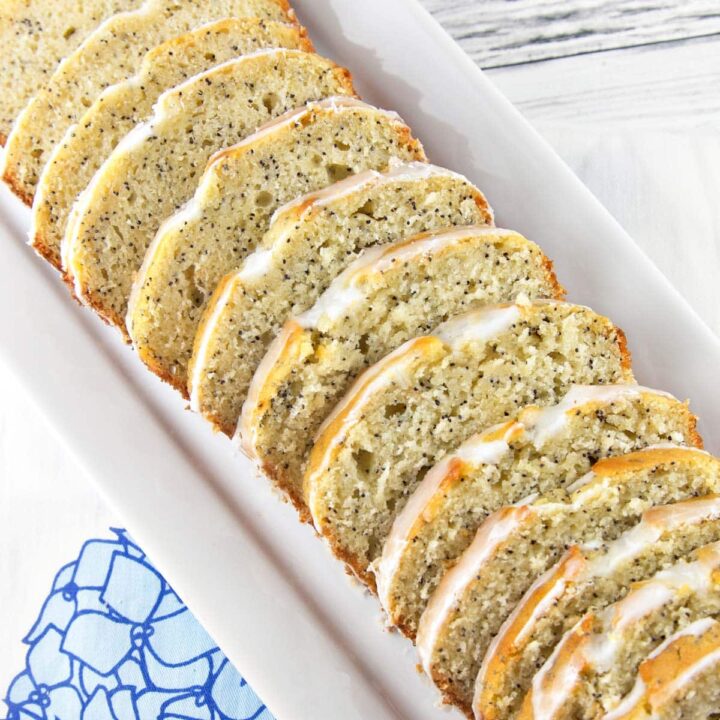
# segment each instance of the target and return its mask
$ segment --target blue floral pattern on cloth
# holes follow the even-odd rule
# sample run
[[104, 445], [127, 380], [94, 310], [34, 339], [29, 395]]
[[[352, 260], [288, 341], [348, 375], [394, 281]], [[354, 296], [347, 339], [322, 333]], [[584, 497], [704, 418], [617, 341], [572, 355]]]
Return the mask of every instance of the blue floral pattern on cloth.
[[29, 646], [25, 670], [14, 679], [7, 693], [8, 720], [274, 720], [270, 713], [126, 532], [114, 529], [115, 539], [91, 539], [84, 544], [77, 560], [60, 569], [36, 622], [24, 641]]

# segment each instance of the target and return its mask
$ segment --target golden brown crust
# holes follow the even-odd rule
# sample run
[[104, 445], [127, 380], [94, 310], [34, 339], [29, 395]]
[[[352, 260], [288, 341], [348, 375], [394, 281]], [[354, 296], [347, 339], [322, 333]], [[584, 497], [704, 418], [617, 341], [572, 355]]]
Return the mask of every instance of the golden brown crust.
[[[619, 720], [639, 720], [657, 716], [657, 713], [674, 701], [684, 689], [677, 681], [684, 673], [691, 673], [694, 667], [701, 668], [706, 659], [715, 655], [720, 649], [720, 624], [716, 622], [698, 636], [690, 634], [677, 637], [659, 654], [649, 657], [641, 663], [638, 673], [638, 679], [644, 684], [644, 691], [638, 698], [635, 704], [621, 715], [617, 716]], [[711, 660], [712, 664], [707, 667], [717, 667], [718, 663]]]
[[[211, 317], [225, 290], [230, 283], [232, 279], [231, 275], [226, 275], [220, 281], [211, 295], [204, 310], [203, 309], [193, 343], [193, 347], [187, 373], [187, 384], [185, 391], [189, 397], [192, 392], [192, 379], [197, 358], [200, 352], [200, 345]], [[222, 423], [218, 423], [211, 419], [208, 414], [202, 412], [203, 416], [210, 420], [213, 425], [227, 435], [232, 435], [233, 429], [229, 433], [222, 427]]]
[[[583, 653], [577, 651], [585, 643], [587, 638], [593, 629], [595, 618], [594, 614], [587, 614], [577, 626], [567, 635], [563, 639], [550, 667], [546, 669], [543, 685], [548, 692], [557, 682], [562, 686], [567, 684], [569, 677], [580, 677], [587, 666], [587, 661]], [[531, 688], [526, 694], [521, 708], [516, 720], [533, 720], [535, 717], [533, 699], [533, 689]]]
[[6, 169], [2, 179], [9, 188], [26, 206], [31, 207], [33, 203], [34, 196], [27, 192], [24, 185], [10, 169]]
[[658, 465], [668, 465], [676, 463], [688, 463], [700, 464], [708, 461], [719, 462], [716, 458], [700, 452], [674, 447], [668, 448], [658, 447], [638, 451], [619, 456], [604, 458], [595, 463], [591, 471], [596, 475], [609, 478], [629, 472], [633, 472], [654, 467]]
[[40, 235], [36, 233], [32, 239], [31, 245], [37, 254], [45, 260], [61, 273], [63, 273], [61, 259], [56, 249], [51, 248], [45, 243]]
[[[212, 167], [220, 164], [224, 159], [231, 158], [235, 160], [250, 152], [254, 152], [258, 144], [268, 143], [272, 145], [277, 139], [271, 134], [259, 137], [251, 144], [247, 142], [253, 135], [249, 136], [238, 144], [218, 150], [210, 156], [204, 169], [204, 174]], [[303, 126], [310, 124], [312, 115], [324, 112], [322, 108], [311, 107], [324, 101], [322, 100], [308, 102], [307, 105], [311, 106], [307, 112], [304, 108], [297, 108], [272, 119], [256, 130], [256, 133], [260, 133], [265, 129], [288, 120], [294, 115]], [[410, 128], [403, 124], [399, 131], [403, 142], [414, 149], [416, 156], [416, 160], [422, 162], [427, 161], [420, 141], [413, 136]], [[333, 71], [344, 85], [347, 92], [343, 97], [359, 100], [352, 83], [352, 77], [349, 71], [335, 64]], [[314, 203], [313, 193], [308, 193], [308, 197], [301, 207], [296, 211], [298, 217], [308, 206]]]
[[410, 542], [418, 535], [422, 528], [433, 521], [437, 515], [438, 510], [444, 507], [444, 499], [448, 492], [465, 477], [468, 469], [468, 464], [462, 459], [454, 457], [449, 462], [446, 473], [439, 484], [435, 492], [416, 519], [408, 534], [407, 540]]
[[312, 53], [316, 52], [315, 47], [308, 33], [307, 29], [303, 26], [298, 24], [298, 29], [301, 40], [301, 45], [300, 49], [306, 52]]
[[321, 534], [329, 544], [334, 555], [344, 563], [348, 571], [366, 585], [373, 594], [377, 594], [376, 579], [374, 573], [368, 568], [363, 566], [362, 561], [355, 554], [351, 553], [343, 546], [339, 542], [337, 535], [331, 531], [325, 530]]
[[[342, 448], [344, 434], [342, 428], [347, 418], [360, 402], [368, 385], [388, 368], [388, 361], [392, 365], [406, 361], [409, 356], [432, 352], [435, 346], [444, 347], [444, 343], [434, 336], [424, 336], [411, 341], [402, 355], [392, 355], [365, 371], [358, 379], [329, 419], [328, 423], [318, 436], [309, 458], [303, 484], [305, 497], [309, 496], [309, 489], [312, 476], [320, 471], [322, 467], [331, 464]], [[326, 537], [336, 555], [350, 565], [355, 573], [364, 580], [368, 573], [367, 569], [363, 568], [356, 557], [352, 556], [339, 545], [327, 528], [318, 528], [319, 532]], [[618, 341], [625, 361], [627, 354], [622, 352], [622, 341]], [[614, 325], [608, 320], [610, 327], [614, 329]], [[625, 337], [620, 330], [619, 337]]]
[[[181, 394], [185, 400], [189, 400], [189, 396], [187, 384], [180, 379], [168, 372], [166, 368], [150, 351], [145, 348], [135, 348], [138, 356], [148, 369], [163, 381], [171, 386]], [[124, 332], [128, 333], [126, 327]]]
[[[288, 372], [302, 355], [303, 344], [305, 330], [295, 319], [289, 319], [284, 325], [279, 332], [276, 340], [278, 351], [274, 361], [265, 375], [255, 404], [255, 416], [263, 414], [270, 405], [275, 395], [275, 389], [288, 377]], [[258, 371], [262, 371], [262, 365]]]
[[82, 295], [82, 299], [79, 298], [76, 290], [74, 278], [70, 273], [65, 272], [62, 279], [69, 288], [73, 296], [83, 305], [93, 310], [103, 322], [109, 326], [117, 328], [123, 337], [124, 342], [130, 346], [131, 340], [123, 319], [115, 312], [111, 309], [106, 308], [105, 304], [94, 292], [84, 289]]
[[355, 88], [351, 72], [347, 69], [336, 64], [333, 72], [340, 82], [344, 85], [348, 95], [356, 98], [360, 97]]
[[707, 655], [717, 651], [720, 647], [720, 624], [716, 624], [700, 636], [686, 635], [678, 638], [659, 654], [644, 661], [639, 668], [639, 676], [645, 684], [647, 689], [646, 695], [652, 706], [661, 706], [671, 700], [674, 694], [672, 690], [676, 680], [681, 673], [699, 662]]
[[488, 226], [495, 227], [495, 222], [493, 210], [484, 194], [478, 189], [473, 190], [473, 195], [476, 206], [482, 215], [485, 222]]
[[617, 333], [618, 340], [618, 344], [622, 360], [621, 361], [621, 365], [628, 375], [630, 380], [633, 380], [632, 365], [632, 356], [628, 346], [627, 337], [623, 330], [616, 326], [614, 326]]
[[431, 679], [441, 694], [443, 704], [454, 706], [470, 720], [474, 720], [474, 717], [471, 705], [461, 698], [455, 690], [453, 684], [444, 676], [434, 670], [431, 674]]
[[697, 429], [697, 425], [698, 419], [696, 415], [689, 410], [689, 403], [686, 402], [685, 405], [688, 409], [689, 423], [689, 431], [688, 444], [689, 444], [699, 449], [704, 449], [704, 441]]
[[307, 524], [312, 524], [312, 518], [304, 498], [301, 494], [291, 482], [282, 468], [268, 461], [262, 462], [262, 469], [265, 475], [283, 492], [286, 499], [291, 503], [298, 513], [300, 521]]
[[[269, 372], [263, 377], [263, 381], [255, 403], [255, 416], [262, 414], [269, 405], [275, 395], [274, 388], [286, 378], [286, 368], [293, 365], [302, 352], [304, 329], [293, 319], [287, 321], [278, 334], [276, 341], [281, 349], [278, 355], [278, 361], [272, 362]], [[264, 458], [261, 462], [262, 469], [270, 480], [279, 488], [290, 501], [296, 509], [303, 523], [312, 523], [312, 519], [303, 494], [296, 486], [283, 468]], [[262, 362], [257, 372], [262, 372]]]
[[[342, 447], [341, 429], [346, 418], [357, 406], [368, 386], [388, 369], [414, 358], [418, 358], [426, 354], [430, 355], [445, 348], [443, 341], [434, 336], [421, 336], [407, 343], [402, 353], [393, 353], [364, 371], [355, 382], [329, 419], [328, 423], [318, 436], [309, 457], [305, 478], [306, 485], [311, 477], [324, 465], [330, 464]], [[306, 486], [304, 494], [308, 494]], [[328, 452], [330, 456], [326, 459]]]
[[517, 613], [497, 637], [497, 644], [494, 648], [492, 655], [488, 655], [481, 695], [475, 708], [476, 720], [501, 720], [502, 714], [498, 711], [496, 702], [504, 690], [506, 679], [510, 670], [517, 662], [525, 648], [525, 644], [518, 644], [518, 638], [522, 636], [527, 625], [533, 621], [537, 607], [541, 605], [559, 583], [565, 583], [574, 579], [586, 565], [586, 559], [578, 546], [572, 546], [561, 559], [542, 583], [536, 586], [533, 591], [517, 608]]
[[563, 285], [559, 281], [556, 274], [553, 261], [543, 253], [542, 263], [547, 273], [548, 279], [554, 290], [551, 298], [558, 300], [565, 300], [567, 292]]
[[4, 132], [0, 132], [0, 146], [4, 147], [7, 141], [7, 136]]
[[[83, 303], [95, 309], [107, 324], [116, 326], [121, 332], [125, 338], [126, 342], [130, 343], [130, 338], [126, 327], [125, 318], [120, 316], [113, 308], [108, 307], [106, 302], [94, 292], [85, 287], [82, 291]], [[333, 72], [348, 89], [354, 93], [351, 77], [349, 71], [336, 65], [333, 61], [326, 60], [333, 68]], [[238, 152], [238, 147], [222, 150], [209, 158], [206, 170], [218, 160], [224, 157]], [[164, 370], [162, 377], [166, 378], [170, 375]], [[228, 67], [222, 72], [231, 72], [232, 68]], [[246, 148], [240, 148], [241, 152]]]
[[278, 6], [283, 11], [287, 18], [288, 22], [295, 24], [299, 24], [298, 19], [294, 10], [291, 6], [288, 0], [274, 0]]

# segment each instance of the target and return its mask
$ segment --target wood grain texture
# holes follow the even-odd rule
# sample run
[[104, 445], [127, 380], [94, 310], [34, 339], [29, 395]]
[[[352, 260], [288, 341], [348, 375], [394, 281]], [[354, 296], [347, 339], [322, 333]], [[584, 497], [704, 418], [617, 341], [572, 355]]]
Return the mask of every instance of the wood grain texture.
[[421, 0], [424, 4], [481, 67], [490, 68], [620, 48], [716, 34], [720, 34], [720, 0]]
[[591, 125], [607, 129], [611, 125], [671, 129], [689, 129], [706, 125], [720, 125], [720, 35], [682, 42], [632, 48], [558, 59], [552, 61], [488, 70], [488, 75], [529, 120], [540, 128], [558, 124]]

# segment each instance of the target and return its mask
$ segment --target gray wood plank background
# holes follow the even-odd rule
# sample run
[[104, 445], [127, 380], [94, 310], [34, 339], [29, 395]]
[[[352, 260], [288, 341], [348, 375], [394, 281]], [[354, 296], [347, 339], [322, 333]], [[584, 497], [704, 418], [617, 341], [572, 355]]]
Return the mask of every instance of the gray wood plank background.
[[482, 68], [499, 67], [599, 51], [720, 34], [720, 0], [423, 0], [424, 4]]
[[436, 18], [528, 118], [538, 126], [567, 123], [586, 124], [643, 123], [665, 129], [689, 128], [707, 124], [720, 125], [720, 0], [421, 0]]

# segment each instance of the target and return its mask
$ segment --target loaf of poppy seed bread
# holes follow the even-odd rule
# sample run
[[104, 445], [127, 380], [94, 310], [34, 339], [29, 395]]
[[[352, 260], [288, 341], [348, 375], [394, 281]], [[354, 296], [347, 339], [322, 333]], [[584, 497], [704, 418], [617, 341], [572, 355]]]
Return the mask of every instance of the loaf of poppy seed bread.
[[451, 225], [492, 224], [492, 214], [483, 195], [462, 176], [428, 164], [395, 162], [388, 173], [369, 171], [339, 182], [318, 192], [302, 197], [277, 211], [261, 244], [245, 261], [240, 270], [223, 279], [209, 302], [195, 342], [196, 351], [191, 362], [190, 386], [192, 406], [228, 435], [234, 432], [251, 378], [271, 341], [286, 319], [309, 308], [335, 277], [367, 246], [388, 244], [407, 236]]
[[623, 454], [660, 442], [699, 445], [695, 419], [685, 404], [666, 394], [636, 385], [573, 386], [558, 405], [542, 408], [526, 407], [517, 418], [492, 428], [471, 438], [447, 455], [427, 473], [395, 520], [381, 557], [374, 567], [380, 599], [391, 622], [413, 638], [422, 611], [444, 573], [470, 544], [479, 526], [491, 512], [538, 492], [545, 494], [564, 488], [589, 471], [594, 462], [603, 457]]
[[162, 92], [175, 86], [195, 75], [233, 58], [263, 48], [286, 48], [313, 51], [312, 45], [302, 26], [252, 18], [227, 18], [203, 26], [169, 40], [147, 53], [137, 74], [105, 89], [64, 136], [49, 155], [38, 184], [33, 205], [33, 224], [30, 234], [31, 242], [36, 251], [60, 269], [60, 247], [72, 205], [98, 169], [126, 134], [152, 113], [152, 107]]
[[626, 455], [600, 460], [589, 474], [570, 487], [568, 499], [562, 502], [541, 498], [506, 507], [496, 512], [480, 527], [473, 542], [439, 584], [420, 620], [417, 638], [417, 646], [424, 668], [449, 703], [456, 705], [470, 717], [475, 683], [484, 656], [492, 640], [532, 583], [557, 560], [569, 545], [584, 543], [599, 545], [613, 541], [640, 521], [643, 512], [652, 507], [720, 492], [720, 461], [698, 449], [679, 446], [647, 449]]
[[17, 118], [6, 145], [3, 179], [22, 200], [31, 204], [42, 169], [53, 147], [62, 139], [65, 132], [106, 87], [136, 73], [145, 54], [153, 47], [176, 35], [186, 32], [209, 21], [235, 16], [245, 16], [287, 21], [292, 17], [285, 3], [278, 0], [214, 0], [210, 2], [191, 0], [148, 0], [136, 11], [117, 15], [109, 19], [90, 35], [73, 53], [63, 60], [47, 83], [32, 99]]
[[[413, 160], [425, 159], [421, 144], [414, 139], [408, 126], [394, 113], [381, 110], [353, 98], [337, 97], [291, 111], [266, 125], [238, 145], [221, 152], [212, 158], [193, 198], [183, 210], [163, 224], [150, 247], [133, 286], [127, 319], [128, 330], [139, 357], [159, 376], [187, 395], [188, 365], [203, 311], [222, 277], [238, 268], [246, 256], [254, 250], [269, 227], [273, 212], [284, 203], [308, 191], [324, 187], [337, 176], [387, 167], [392, 157]], [[251, 359], [241, 356], [231, 360], [252, 376]]]
[[65, 0], [57, 12], [49, 11], [47, 0], [4, 0], [0, 5], [0, 95], [2, 99], [0, 106], [0, 145], [4, 145], [17, 115], [36, 92], [44, 86], [60, 62], [67, 56], [105, 19], [117, 13], [132, 10], [140, 6], [143, 0]]
[[266, 50], [232, 60], [193, 77], [161, 95], [149, 120], [137, 126], [119, 144], [97, 172], [74, 206], [63, 243], [63, 267], [79, 298], [124, 333], [127, 304], [132, 282], [141, 265], [146, 251], [162, 222], [191, 198], [208, 160], [215, 152], [247, 137], [265, 122], [307, 102], [337, 95], [353, 95], [354, 91], [348, 71], [317, 55], [294, 50]]
[[[486, 307], [454, 317], [430, 334], [415, 338], [367, 370], [356, 382], [321, 427], [307, 465], [304, 481], [305, 496], [316, 528], [339, 557], [372, 586], [375, 580], [369, 565], [379, 557], [394, 520], [427, 472], [446, 453], [473, 434], [514, 415], [526, 404], [556, 404], [572, 384], [633, 382], [623, 334], [610, 321], [585, 307], [549, 300]], [[492, 263], [488, 271], [493, 278], [499, 278]]]
[[518, 717], [525, 720], [591, 720], [613, 710], [631, 690], [640, 665], [665, 640], [699, 620], [720, 615], [720, 543], [713, 543], [697, 549], [684, 559], [647, 579], [633, 584], [623, 598], [603, 609], [585, 613], [562, 638], [549, 659], [535, 676]]
[[632, 690], [614, 710], [603, 715], [601, 720], [716, 720], [720, 715], [720, 684], [717, 679], [720, 668], [720, 623], [714, 618], [708, 617], [696, 621], [668, 638], [654, 651], [641, 664]]
[[254, 375], [239, 427], [243, 448], [288, 495], [304, 518], [308, 518], [302, 487], [305, 464], [317, 430], [358, 374], [411, 337], [431, 330], [436, 324], [454, 314], [482, 304], [510, 300], [523, 293], [529, 297], [559, 297], [563, 294], [548, 260], [534, 243], [511, 231], [479, 226], [466, 226], [425, 233], [392, 244], [368, 249], [339, 276], [308, 311], [287, 321]]
[[550, 656], [560, 639], [585, 612], [599, 610], [623, 597], [632, 583], [645, 579], [703, 545], [720, 540], [720, 495], [711, 495], [649, 509], [644, 513], [641, 522], [605, 547], [598, 548], [571, 546], [559, 561], [533, 583], [505, 622], [488, 649], [475, 683], [473, 710], [477, 720], [498, 720], [515, 717], [536, 673]]

